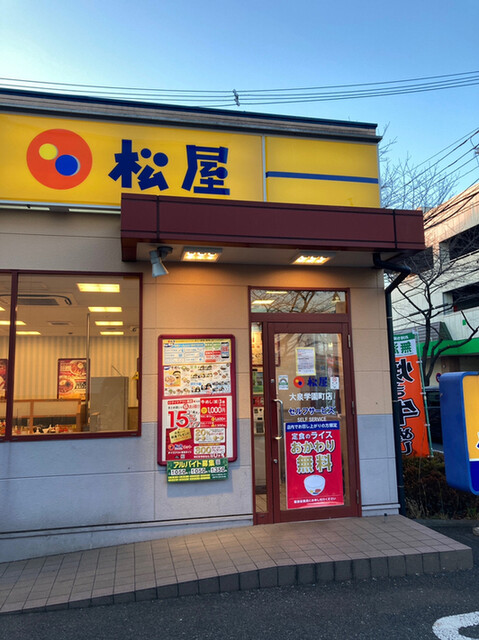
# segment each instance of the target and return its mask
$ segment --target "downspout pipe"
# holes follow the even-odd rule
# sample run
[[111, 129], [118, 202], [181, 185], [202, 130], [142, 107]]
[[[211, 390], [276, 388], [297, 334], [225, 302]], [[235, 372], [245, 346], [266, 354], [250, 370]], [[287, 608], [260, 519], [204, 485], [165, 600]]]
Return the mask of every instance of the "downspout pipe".
[[396, 463], [396, 471], [398, 492], [399, 510], [401, 515], [406, 515], [406, 511], [404, 485], [400, 427], [401, 417], [397, 391], [396, 368], [394, 346], [394, 336], [392, 310], [392, 291], [400, 285], [411, 272], [410, 268], [405, 266], [381, 260], [379, 253], [374, 253], [373, 256], [374, 267], [397, 272], [399, 275], [393, 280], [385, 290], [385, 296], [387, 327], [391, 394], [392, 398], [393, 420]]

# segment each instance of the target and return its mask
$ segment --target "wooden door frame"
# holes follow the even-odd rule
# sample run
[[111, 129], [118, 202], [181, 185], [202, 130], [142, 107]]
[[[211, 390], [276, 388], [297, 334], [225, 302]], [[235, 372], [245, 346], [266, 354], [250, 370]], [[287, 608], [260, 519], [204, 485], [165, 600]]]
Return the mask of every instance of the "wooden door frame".
[[[361, 515], [359, 459], [354, 387], [354, 365], [352, 353], [350, 314], [264, 314], [255, 313], [250, 315], [250, 322], [262, 322], [263, 344], [263, 357], [264, 399], [265, 461], [267, 481], [267, 491], [268, 513], [257, 513], [255, 501], [254, 429], [252, 439], [253, 503], [255, 524], [263, 524], [284, 521], [313, 520], [343, 517], [353, 517]], [[273, 473], [277, 472], [273, 464], [272, 428], [276, 428], [276, 419], [273, 413], [272, 399], [276, 394], [276, 386], [271, 381], [270, 373], [275, 370], [274, 363], [274, 334], [281, 325], [281, 331], [295, 333], [299, 331], [288, 331], [287, 327], [292, 326], [308, 328], [314, 333], [339, 333], [341, 337], [345, 393], [348, 400], [346, 407], [347, 446], [350, 480], [350, 504], [343, 507], [323, 507], [285, 511], [280, 511], [279, 495], [273, 493]]]

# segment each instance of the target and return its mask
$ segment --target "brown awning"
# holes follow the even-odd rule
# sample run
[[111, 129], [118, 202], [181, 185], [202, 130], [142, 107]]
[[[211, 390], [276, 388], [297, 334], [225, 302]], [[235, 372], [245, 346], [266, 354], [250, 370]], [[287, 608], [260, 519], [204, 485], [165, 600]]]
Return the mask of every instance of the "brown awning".
[[138, 243], [165, 244], [185, 243], [197, 245], [212, 245], [301, 249], [318, 250], [413, 253], [425, 249], [422, 211], [413, 210], [401, 210], [349, 207], [339, 207], [209, 199], [123, 194], [121, 208], [121, 240], [123, 261], [136, 261]]

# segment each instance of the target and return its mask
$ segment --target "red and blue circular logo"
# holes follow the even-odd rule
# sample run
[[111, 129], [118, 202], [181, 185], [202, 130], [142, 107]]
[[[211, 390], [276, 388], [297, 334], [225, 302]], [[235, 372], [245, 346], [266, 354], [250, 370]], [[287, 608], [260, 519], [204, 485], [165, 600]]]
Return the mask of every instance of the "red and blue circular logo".
[[32, 140], [27, 150], [27, 162], [30, 172], [36, 180], [45, 186], [54, 189], [69, 189], [77, 186], [83, 182], [89, 174], [92, 166], [92, 154], [90, 148], [83, 138], [72, 131], [61, 129], [51, 129], [41, 133]]
[[299, 376], [296, 376], [293, 381], [294, 385], [298, 388], [302, 388], [304, 386], [305, 382], [303, 377]]

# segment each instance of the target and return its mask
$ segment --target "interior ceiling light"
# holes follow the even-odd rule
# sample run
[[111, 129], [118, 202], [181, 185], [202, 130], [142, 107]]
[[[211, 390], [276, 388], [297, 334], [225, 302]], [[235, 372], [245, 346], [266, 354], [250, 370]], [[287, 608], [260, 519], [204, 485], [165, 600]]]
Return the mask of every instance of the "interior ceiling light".
[[16, 334], [19, 335], [41, 335], [39, 331], [23, 331], [19, 330], [21, 331], [16, 331]]
[[124, 335], [124, 332], [122, 331], [101, 331], [100, 334], [103, 335]]
[[336, 291], [335, 291], [332, 297], [332, 302], [340, 302], [341, 300], [341, 298], [338, 292]]
[[[10, 326], [10, 321], [8, 320], [0, 320], [0, 326]], [[16, 320], [15, 324], [18, 325], [23, 325], [23, 327], [26, 323], [24, 321]]]
[[150, 252], [150, 260], [152, 267], [152, 276], [155, 277], [163, 276], [168, 274], [168, 271], [164, 265], [163, 261], [167, 255], [169, 255], [173, 251], [172, 247], [166, 246], [160, 246], [155, 250]]
[[183, 261], [208, 262], [216, 262], [219, 258], [222, 252], [222, 248], [204, 247], [184, 247], [181, 259]]
[[289, 293], [287, 292], [289, 291], [275, 290], [266, 290], [267, 295], [268, 294], [277, 295], [275, 294], [282, 295]]
[[103, 307], [92, 306], [88, 307], [90, 312], [95, 313], [121, 313], [122, 311], [122, 307]]
[[297, 265], [323, 265], [332, 258], [336, 254], [325, 252], [305, 251], [299, 253], [295, 255], [290, 264]]
[[123, 326], [123, 321], [114, 321], [110, 320], [112, 321], [95, 321], [95, 324], [98, 326]]
[[264, 299], [262, 300], [256, 300], [252, 301], [252, 305], [269, 305], [274, 303], [275, 301], [276, 300], [268, 299]]
[[77, 287], [79, 288], [80, 292], [91, 292], [114, 293], [120, 293], [120, 285], [116, 283], [77, 283]]

